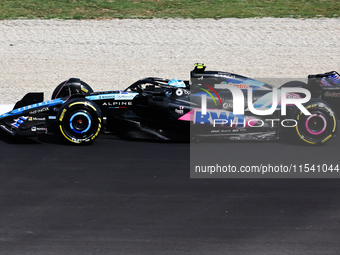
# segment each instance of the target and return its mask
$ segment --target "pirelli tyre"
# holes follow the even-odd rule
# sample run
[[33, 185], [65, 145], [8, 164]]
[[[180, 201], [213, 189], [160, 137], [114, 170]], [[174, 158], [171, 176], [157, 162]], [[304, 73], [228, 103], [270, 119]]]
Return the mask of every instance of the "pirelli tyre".
[[296, 87], [303, 88], [307, 89], [308, 87], [306, 83], [305, 82], [297, 81], [290, 81], [288, 82], [287, 82], [280, 86], [282, 87], [279, 88], [286, 87]]
[[295, 130], [298, 137], [304, 142], [308, 144], [317, 145], [323, 144], [330, 140], [331, 138], [335, 136], [337, 129], [337, 117], [335, 113], [329, 105], [325, 102], [319, 99], [312, 99], [307, 103], [303, 106], [312, 114], [308, 116], [304, 114], [297, 108], [293, 114], [293, 117], [296, 121], [297, 125], [295, 126]]
[[63, 138], [72, 143], [77, 144], [83, 144], [90, 143], [95, 140], [98, 136], [101, 130], [102, 126], [102, 117], [101, 112], [98, 106], [94, 103], [88, 100], [81, 98], [76, 98], [70, 100], [61, 107], [58, 112], [57, 116], [57, 120], [58, 130]]
[[58, 98], [69, 96], [73, 94], [89, 94], [93, 92], [93, 90], [88, 84], [81, 80], [77, 78], [71, 78], [68, 80], [64, 81], [57, 86], [53, 92], [51, 98], [52, 100]]

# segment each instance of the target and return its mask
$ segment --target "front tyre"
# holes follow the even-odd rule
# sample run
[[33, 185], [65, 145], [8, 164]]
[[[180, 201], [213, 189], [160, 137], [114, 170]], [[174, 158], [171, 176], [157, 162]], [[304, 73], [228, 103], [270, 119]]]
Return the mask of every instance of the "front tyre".
[[304, 104], [305, 108], [312, 114], [308, 116], [304, 115], [298, 108], [293, 114], [297, 124], [295, 128], [298, 136], [302, 141], [306, 143], [315, 145], [319, 144], [323, 144], [330, 140], [336, 134], [337, 126], [337, 118], [334, 112], [330, 106], [325, 102], [321, 100], [317, 99], [311, 99], [308, 103]]
[[76, 98], [70, 100], [59, 109], [57, 116], [57, 120], [58, 130], [63, 138], [72, 143], [77, 144], [85, 144], [90, 143], [95, 140], [98, 136], [101, 130], [102, 124], [102, 117], [101, 112], [98, 106], [91, 101], [81, 98]]
[[89, 94], [93, 92], [93, 90], [88, 84], [81, 80], [77, 78], [70, 78], [69, 80], [65, 81], [64, 81], [57, 86], [53, 92], [52, 95], [51, 99], [53, 100], [53, 99], [65, 97], [76, 94], [82, 94], [84, 95]]

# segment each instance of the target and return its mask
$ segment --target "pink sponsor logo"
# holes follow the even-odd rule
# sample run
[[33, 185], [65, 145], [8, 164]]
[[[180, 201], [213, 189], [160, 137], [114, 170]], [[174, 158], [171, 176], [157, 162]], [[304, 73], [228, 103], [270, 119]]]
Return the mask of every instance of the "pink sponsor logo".
[[236, 84], [238, 83], [233, 83], [229, 82], [228, 84], [224, 82], [220, 84], [225, 84], [237, 87], [241, 89], [248, 89], [250, 86], [250, 84], [246, 84], [240, 83]]

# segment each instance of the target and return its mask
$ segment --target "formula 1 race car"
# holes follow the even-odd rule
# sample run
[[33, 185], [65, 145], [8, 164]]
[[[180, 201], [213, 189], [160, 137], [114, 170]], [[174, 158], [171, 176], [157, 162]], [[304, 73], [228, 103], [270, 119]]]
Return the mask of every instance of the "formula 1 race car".
[[[94, 92], [88, 84], [76, 78], [72, 78], [60, 84], [53, 92], [51, 100], [43, 101], [43, 93], [29, 93], [16, 103], [12, 111], [0, 115], [0, 128], [15, 136], [34, 136], [51, 133], [61, 135], [66, 141], [76, 144], [90, 143], [97, 138], [100, 133], [110, 133], [125, 137], [167, 140], [182, 140], [199, 139], [203, 137], [211, 137], [226, 138], [232, 140], [278, 140], [282, 133], [287, 132], [308, 144], [323, 144], [335, 136], [337, 127], [337, 117], [340, 113], [340, 78], [338, 73], [334, 72], [309, 76], [308, 84], [299, 82], [290, 82], [282, 85], [281, 89], [277, 89], [270, 85], [242, 76], [226, 72], [212, 71], [205, 71], [205, 65], [196, 63], [190, 81], [172, 80], [152, 77], [141, 79], [134, 83], [124, 90]], [[301, 92], [301, 88], [309, 91], [313, 99], [305, 100], [307, 96]], [[286, 100], [285, 115], [281, 114], [281, 102]], [[282, 93], [285, 88], [295, 88], [297, 92]], [[293, 99], [307, 101], [302, 105], [292, 103]], [[257, 111], [273, 109], [269, 115]], [[301, 107], [309, 112], [307, 116]], [[281, 101], [276, 101], [282, 94]]]

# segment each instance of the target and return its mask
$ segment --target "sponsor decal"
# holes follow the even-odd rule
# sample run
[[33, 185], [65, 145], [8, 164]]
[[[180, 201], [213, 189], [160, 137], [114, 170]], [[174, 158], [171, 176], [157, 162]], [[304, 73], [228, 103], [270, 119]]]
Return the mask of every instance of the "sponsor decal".
[[81, 88], [81, 89], [83, 92], [88, 93], [88, 90], [86, 88], [82, 87]]
[[135, 95], [123, 94], [117, 94], [115, 98], [117, 100], [123, 100], [132, 99], [136, 96]]
[[15, 128], [19, 128], [20, 125], [25, 122], [28, 118], [29, 117], [22, 116], [17, 119], [14, 119], [15, 122], [10, 125], [13, 126]]
[[291, 93], [287, 93], [286, 96], [287, 99], [300, 99], [301, 97], [297, 94]]
[[32, 128], [31, 126], [31, 131], [34, 132], [39, 131], [43, 131], [47, 132], [47, 128], [45, 127], [37, 127], [33, 126]]
[[226, 111], [222, 110], [210, 109], [204, 115], [201, 109], [196, 109], [195, 107], [194, 112], [193, 124], [206, 124], [216, 126], [216, 124], [222, 125], [230, 127], [245, 127], [245, 120], [247, 117], [243, 115], [235, 115], [231, 112]]
[[39, 117], [41, 118], [37, 117], [28, 117], [28, 121], [44, 121], [47, 119], [44, 117]]
[[333, 135], [330, 135], [328, 136], [323, 140], [320, 142], [324, 143], [329, 140], [332, 136]]
[[92, 140], [93, 140], [98, 136], [99, 132], [101, 129], [101, 120], [102, 119], [98, 118], [99, 123], [97, 131], [95, 134], [91, 139]]
[[91, 138], [73, 138], [73, 137], [71, 138], [66, 135], [65, 134], [63, 130], [62, 125], [59, 125], [59, 127], [61, 131], [61, 132], [67, 140], [71, 141], [72, 142], [77, 143], [88, 142], [95, 139], [98, 135], [101, 129], [101, 120], [102, 119], [98, 118], [99, 123], [97, 131]]
[[324, 77], [321, 79], [321, 83], [325, 86], [333, 86], [327, 81], [326, 77]]
[[214, 76], [217, 77], [222, 77], [227, 76], [231, 78], [235, 78], [235, 75], [228, 72], [218, 72], [218, 74]]
[[0, 118], [11, 116], [15, 115], [20, 114], [24, 111], [29, 110], [33, 110], [29, 113], [32, 114], [36, 114], [34, 113], [45, 111], [40, 109], [46, 109], [46, 107], [39, 109], [35, 109], [39, 107], [48, 105], [48, 107], [55, 106], [55, 105], [64, 103], [64, 100], [60, 99], [53, 99], [55, 100], [51, 100], [30, 105], [15, 109], [7, 113], [0, 115]]
[[63, 110], [60, 116], [59, 121], [62, 121], [66, 111], [68, 110], [64, 109]]
[[86, 96], [86, 99], [93, 100], [113, 99], [116, 100], [131, 100], [139, 93], [130, 93], [124, 92], [126, 93], [116, 93], [100, 95], [96, 95]]
[[340, 97], [340, 93], [338, 92], [331, 92], [327, 91], [324, 95], [326, 97]]
[[125, 107], [119, 107], [120, 108], [126, 108], [126, 107], [127, 106], [131, 106], [132, 105], [132, 101], [112, 101], [110, 102], [103, 102], [102, 106], [126, 106]]
[[191, 93], [189, 90], [179, 89], [176, 90], [176, 95], [179, 96], [186, 95], [190, 95]]
[[223, 108], [226, 109], [232, 109], [233, 105], [232, 103], [223, 103]]
[[44, 108], [37, 109], [33, 111], [30, 111], [29, 114], [32, 115], [39, 113], [44, 112], [49, 110], [49, 107], [42, 107]]
[[[223, 107], [222, 101], [219, 95], [216, 90], [212, 87], [206, 84], [203, 85], [207, 87], [207, 89], [201, 88], [200, 89], [210, 96], [213, 100], [216, 107], [217, 105], [217, 103], [214, 97], [210, 91], [211, 91], [215, 94], [218, 99], [221, 106]], [[203, 97], [201, 98], [204, 98], [205, 100], [204, 102], [203, 101], [203, 99], [202, 100], [202, 104], [203, 102], [204, 103], [205, 103], [205, 108], [206, 110], [206, 96], [205, 94], [201, 96]], [[204, 108], [204, 106], [202, 105], [202, 108]]]
[[335, 75], [331, 75], [328, 77], [334, 84], [338, 85], [336, 84], [340, 84], [340, 78], [339, 74], [333, 74]]
[[183, 106], [179, 106], [179, 109], [175, 109], [175, 112], [178, 114], [182, 114], [180, 115], [184, 114], [184, 107]]
[[248, 89], [250, 86], [250, 84], [236, 83], [228, 82], [230, 83], [223, 82], [220, 84], [226, 84], [237, 87], [241, 89]]
[[166, 89], [165, 91], [165, 95], [168, 97], [170, 97], [172, 93], [172, 90], [170, 89]]

